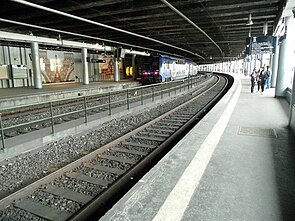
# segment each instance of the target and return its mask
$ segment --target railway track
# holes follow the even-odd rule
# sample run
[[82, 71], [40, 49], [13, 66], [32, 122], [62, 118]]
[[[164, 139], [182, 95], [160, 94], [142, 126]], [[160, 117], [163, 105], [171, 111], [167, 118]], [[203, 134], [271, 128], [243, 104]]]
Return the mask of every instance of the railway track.
[[93, 142], [93, 147], [97, 145], [98, 149], [87, 155], [48, 175], [16, 192], [4, 198], [0, 202], [0, 219], [7, 220], [87, 220], [97, 219], [135, 183], [139, 178], [145, 172], [167, 152], [171, 149], [173, 145], [179, 140], [181, 136], [205, 114], [205, 110], [209, 110], [219, 97], [223, 95], [227, 82], [226, 78], [222, 77], [217, 78], [208, 85], [191, 94], [192, 99], [159, 117], [102, 147]]
[[[166, 84], [159, 85], [154, 87], [145, 87], [141, 89], [129, 89], [125, 91], [100, 94], [96, 95], [84, 96], [74, 99], [67, 100], [28, 106], [26, 107], [6, 110], [1, 112], [2, 120], [3, 134], [5, 139], [13, 137], [49, 127], [82, 118], [84, 118], [86, 122], [88, 116], [104, 112], [110, 113], [112, 109], [125, 106], [129, 106], [133, 103], [143, 103], [143, 99], [148, 99], [152, 98], [154, 101], [154, 96], [163, 96], [163, 93], [171, 93], [170, 85]], [[203, 75], [195, 79], [198, 84], [208, 79]], [[187, 86], [179, 82], [173, 82], [174, 86], [180, 88]]]

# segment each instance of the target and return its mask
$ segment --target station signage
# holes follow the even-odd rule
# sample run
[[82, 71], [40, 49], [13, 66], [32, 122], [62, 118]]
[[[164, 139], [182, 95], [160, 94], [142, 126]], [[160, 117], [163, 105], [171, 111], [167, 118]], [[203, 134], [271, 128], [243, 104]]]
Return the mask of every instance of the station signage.
[[106, 63], [106, 60], [102, 59], [91, 58], [90, 60], [90, 57], [87, 57], [87, 62], [94, 63]]
[[265, 53], [275, 53], [275, 51], [276, 37], [269, 35], [265, 36], [249, 37], [246, 40], [246, 53], [247, 55], [256, 54], [254, 55]]

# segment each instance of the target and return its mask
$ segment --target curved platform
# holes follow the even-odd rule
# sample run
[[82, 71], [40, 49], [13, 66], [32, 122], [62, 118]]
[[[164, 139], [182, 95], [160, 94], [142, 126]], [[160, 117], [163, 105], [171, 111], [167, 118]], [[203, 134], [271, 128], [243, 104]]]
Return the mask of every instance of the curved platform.
[[235, 82], [232, 88], [214, 108], [153, 168], [108, 212], [100, 220], [104, 221], [113, 220], [156, 220], [211, 220], [260, 220], [295, 220], [295, 213], [293, 207], [295, 200], [295, 152], [294, 148], [295, 144], [294, 138], [288, 127], [288, 104], [285, 100], [274, 98], [274, 89], [267, 89], [263, 95], [259, 93], [250, 93], [250, 79], [235, 75]]

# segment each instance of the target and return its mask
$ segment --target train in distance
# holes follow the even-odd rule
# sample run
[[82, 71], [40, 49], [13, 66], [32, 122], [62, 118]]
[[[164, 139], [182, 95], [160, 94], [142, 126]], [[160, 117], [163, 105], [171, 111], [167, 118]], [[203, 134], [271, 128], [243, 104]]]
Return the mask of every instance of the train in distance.
[[156, 56], [152, 57], [146, 57], [142, 67], [142, 73], [141, 75], [143, 84], [157, 83], [169, 81], [173, 80], [187, 78], [185, 77], [196, 75], [198, 71], [197, 68], [197, 64], [191, 61], [183, 59], [179, 59], [171, 57], [163, 56]]
[[[140, 57], [136, 61], [137, 74], [136, 77], [144, 84], [148, 84], [166, 82], [174, 80], [188, 78], [186, 77], [197, 75], [198, 71], [198, 68], [196, 63], [189, 60], [170, 57], [161, 55], [159, 56]], [[131, 70], [131, 67], [127, 67], [128, 71], [127, 70], [128, 75], [132, 75], [133, 70]]]

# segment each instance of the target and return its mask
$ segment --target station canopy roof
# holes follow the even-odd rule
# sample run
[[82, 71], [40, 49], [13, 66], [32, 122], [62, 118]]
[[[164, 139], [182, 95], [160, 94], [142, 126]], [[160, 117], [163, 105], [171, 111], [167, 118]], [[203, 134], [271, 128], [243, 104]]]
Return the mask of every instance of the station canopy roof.
[[[204, 63], [230, 60], [240, 56], [245, 47], [245, 41], [251, 31], [251, 36], [261, 36], [266, 22], [268, 34], [272, 35], [281, 16], [287, 0], [167, 0], [147, 0], [143, 1], [135, 0], [101, 0], [97, 1], [89, 0], [32, 0], [28, 1], [16, 0], [1, 0], [0, 15], [0, 31], [4, 31], [46, 37], [77, 41], [79, 42], [104, 44], [110, 46], [120, 46], [124, 48], [133, 49], [172, 55], [179, 55], [193, 60], [199, 63]], [[249, 25], [249, 18], [254, 24]], [[44, 30], [43, 27], [55, 30]], [[28, 2], [37, 5], [27, 5]], [[39, 6], [47, 7], [41, 9]], [[73, 36], [71, 33], [79, 34]]]

